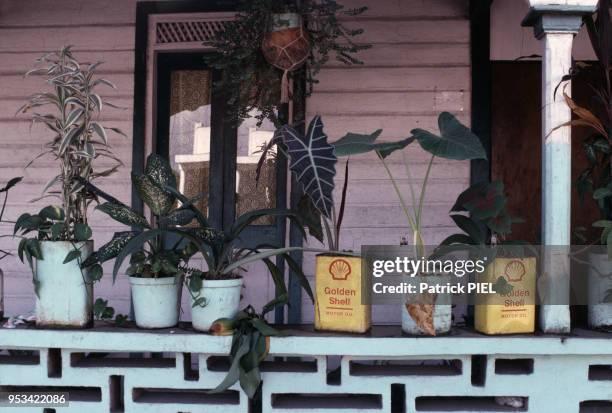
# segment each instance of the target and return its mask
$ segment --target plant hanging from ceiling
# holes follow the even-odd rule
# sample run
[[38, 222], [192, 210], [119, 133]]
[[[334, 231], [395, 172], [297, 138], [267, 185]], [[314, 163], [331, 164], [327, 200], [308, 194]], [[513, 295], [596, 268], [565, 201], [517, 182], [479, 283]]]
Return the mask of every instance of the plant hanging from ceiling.
[[363, 33], [362, 29], [347, 28], [341, 20], [342, 16], [350, 17], [362, 14], [368, 8], [364, 7], [347, 9], [333, 0], [316, 1], [312, 0], [253, 0], [242, 1], [235, 20], [225, 24], [209, 44], [218, 51], [205, 58], [210, 66], [221, 71], [221, 80], [213, 87], [227, 96], [229, 120], [237, 124], [252, 115], [251, 111], [256, 108], [259, 112], [256, 117], [260, 123], [267, 118], [280, 127], [275, 111], [280, 102], [287, 102], [290, 97], [290, 81], [295, 78], [305, 78], [305, 86], [296, 81], [294, 95], [308, 97], [317, 81], [316, 77], [323, 65], [333, 58], [346, 65], [364, 64], [355, 56], [358, 52], [372, 46], [365, 44], [358, 44], [352, 39]]

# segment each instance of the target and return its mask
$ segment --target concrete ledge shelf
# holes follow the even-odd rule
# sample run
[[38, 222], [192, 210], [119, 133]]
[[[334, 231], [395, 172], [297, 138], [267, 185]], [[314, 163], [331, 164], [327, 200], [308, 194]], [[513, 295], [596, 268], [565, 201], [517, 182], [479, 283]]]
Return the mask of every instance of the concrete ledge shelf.
[[[262, 365], [261, 411], [272, 412], [475, 412], [521, 411], [542, 413], [553, 412], [612, 412], [612, 334], [576, 329], [568, 336], [541, 335], [487, 336], [459, 327], [444, 337], [402, 337], [399, 326], [376, 326], [366, 335], [357, 335], [316, 332], [309, 326], [281, 327], [287, 335], [272, 338], [270, 356]], [[223, 379], [228, 365], [227, 355], [232, 337], [218, 337], [195, 332], [186, 324], [174, 329], [152, 331], [99, 324], [89, 330], [59, 330], [28, 328], [0, 329], [0, 391], [64, 391], [70, 393], [71, 403], [65, 407], [47, 408], [44, 413], [77, 412], [169, 412], [173, 413], [248, 412], [250, 403], [237, 385], [227, 393], [214, 395], [206, 393]], [[517, 407], [502, 406], [500, 397], [511, 397]], [[16, 412], [42, 412], [42, 408], [20, 407]]]

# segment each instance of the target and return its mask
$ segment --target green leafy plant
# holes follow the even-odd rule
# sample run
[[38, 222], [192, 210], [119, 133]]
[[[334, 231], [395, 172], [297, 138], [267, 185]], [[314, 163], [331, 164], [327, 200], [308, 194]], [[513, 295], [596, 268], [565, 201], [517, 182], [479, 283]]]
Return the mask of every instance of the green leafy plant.
[[152, 154], [147, 159], [144, 175], [132, 174], [132, 181], [140, 197], [150, 210], [154, 218], [150, 224], [144, 215], [106, 194], [93, 185], [88, 185], [88, 190], [107, 201], [98, 205], [96, 209], [108, 215], [119, 223], [132, 227], [132, 231], [123, 231], [115, 233], [112, 239], [96, 251], [83, 263], [83, 267], [89, 267], [98, 274], [102, 273], [101, 263], [116, 258], [113, 270], [113, 280], [115, 280], [121, 265], [127, 257], [131, 256], [127, 274], [131, 276], [148, 278], [169, 277], [183, 275], [180, 266], [188, 262], [192, 252], [181, 243], [182, 237], [171, 245], [166, 244], [172, 235], [184, 236], [179, 227], [189, 224], [195, 219], [207, 226], [206, 218], [193, 205], [200, 197], [188, 200], [181, 197], [182, 203], [178, 205], [176, 193], [176, 179], [167, 161], [156, 154]]
[[563, 89], [562, 94], [573, 115], [573, 119], [556, 127], [555, 130], [562, 127], [579, 126], [588, 128], [591, 132], [582, 143], [588, 163], [577, 179], [576, 186], [581, 202], [585, 202], [586, 195], [591, 194], [599, 209], [601, 218], [592, 225], [602, 229], [600, 239], [596, 241], [608, 247], [608, 255], [612, 258], [612, 175], [612, 166], [610, 159], [612, 132], [612, 50], [609, 45], [612, 34], [612, 0], [600, 0], [595, 15], [583, 17], [588, 32], [592, 47], [597, 58], [595, 62], [575, 62], [569, 73], [562, 78], [562, 82], [574, 79], [580, 79], [587, 85], [592, 94], [587, 105], [577, 104]]
[[287, 304], [289, 297], [283, 273], [271, 258], [277, 256], [282, 257], [291, 269], [290, 275], [295, 276], [310, 298], [313, 299], [313, 294], [308, 281], [298, 263], [291, 257], [290, 252], [303, 249], [299, 247], [279, 247], [263, 244], [253, 247], [242, 247], [238, 245], [243, 231], [261, 217], [272, 216], [287, 218], [297, 223], [299, 228], [303, 228], [303, 220], [300, 214], [294, 211], [274, 209], [262, 209], [251, 211], [239, 216], [231, 226], [223, 231], [207, 227], [191, 228], [184, 228], [179, 231], [189, 242], [185, 248], [188, 256], [200, 252], [208, 266], [206, 271], [186, 266], [180, 268], [189, 275], [187, 282], [189, 291], [193, 298], [193, 306], [206, 306], [204, 298], [200, 296], [203, 280], [217, 280], [238, 278], [241, 271], [247, 264], [258, 261], [263, 261], [270, 273], [275, 285], [276, 296], [272, 301], [264, 306], [264, 314], [277, 306]]
[[262, 315], [256, 313], [252, 307], [248, 306], [237, 314], [233, 319], [220, 319], [214, 322], [211, 328], [212, 335], [233, 335], [232, 343], [230, 351], [230, 366], [227, 374], [223, 381], [211, 392], [215, 393], [225, 391], [238, 381], [249, 398], [253, 398], [261, 382], [260, 364], [268, 354], [270, 345], [269, 337], [281, 335], [279, 331], [268, 325]]
[[[86, 190], [86, 185], [95, 179], [113, 174], [123, 164], [112, 152], [108, 142], [107, 131], [125, 135], [118, 128], [106, 128], [98, 121], [103, 105], [117, 107], [101, 99], [98, 89], [103, 86], [115, 88], [110, 81], [97, 76], [97, 70], [101, 62], [89, 63], [75, 60], [70, 46], [55, 52], [46, 54], [37, 60], [37, 66], [25, 75], [42, 75], [51, 91], [33, 94], [24, 105], [18, 109], [17, 114], [28, 114], [33, 123], [42, 123], [51, 133], [51, 138], [45, 145], [45, 150], [29, 163], [26, 168], [38, 159], [48, 155], [59, 163], [59, 173], [51, 178], [43, 188], [42, 196], [33, 201], [49, 197], [59, 198], [61, 206], [50, 206], [42, 209], [39, 214], [25, 213], [18, 218], [14, 232], [23, 238], [18, 249], [21, 260], [25, 256], [31, 265], [32, 258], [43, 259], [38, 241], [49, 240], [80, 242], [91, 238], [91, 230], [87, 222], [87, 209], [96, 198]], [[97, 170], [93, 162], [104, 158], [112, 160], [114, 165], [105, 169]], [[27, 239], [23, 236], [33, 231], [38, 233], [35, 237]]]
[[[413, 245], [417, 256], [424, 256], [424, 243], [422, 235], [422, 216], [427, 187], [434, 161], [437, 157], [454, 160], [486, 159], [486, 153], [478, 137], [458, 121], [455, 116], [447, 112], [443, 112], [438, 117], [439, 135], [419, 128], [411, 130], [411, 136], [395, 142], [376, 142], [382, 131], [377, 131], [369, 135], [349, 134], [334, 143], [336, 155], [341, 156], [347, 156], [371, 151], [375, 151], [380, 159], [397, 195], [409, 225], [413, 233]], [[425, 175], [420, 190], [413, 183], [410, 162], [403, 152], [403, 161], [409, 185], [410, 202], [407, 201], [389, 167], [387, 157], [397, 150], [401, 150], [415, 141], [418, 142], [422, 149], [431, 154]]]
[[[2, 206], [0, 210], [0, 223], [8, 223], [4, 219], [4, 214], [8, 198], [8, 194], [10, 190], [22, 180], [22, 177], [16, 177], [9, 180], [4, 187], [0, 188], [0, 193], [4, 195], [4, 198], [2, 202]], [[12, 254], [7, 251], [0, 249], [0, 261], [10, 255]]]
[[347, 65], [362, 64], [355, 56], [359, 51], [369, 48], [370, 45], [356, 43], [353, 38], [361, 34], [363, 29], [348, 29], [340, 19], [341, 16], [355, 16], [364, 12], [366, 7], [347, 9], [334, 0], [317, 1], [311, 0], [297, 1], [275, 0], [240, 1], [239, 10], [234, 21], [227, 23], [218, 31], [210, 44], [217, 52], [205, 59], [214, 68], [221, 70], [222, 78], [214, 87], [226, 95], [229, 106], [228, 118], [237, 123], [250, 116], [252, 109], [259, 109], [257, 117], [261, 123], [266, 117], [278, 125], [276, 112], [279, 102], [282, 71], [274, 67], [265, 59], [262, 49], [264, 38], [270, 27], [275, 13], [296, 12], [302, 17], [310, 46], [307, 64], [294, 72], [289, 72], [289, 78], [304, 76], [306, 80], [306, 90], [295, 90], [295, 94], [308, 96], [311, 92], [313, 85], [317, 83], [316, 77], [322, 66], [332, 58]]
[[114, 308], [108, 305], [108, 300], [101, 298], [97, 298], [94, 304], [93, 309], [94, 319], [100, 321], [110, 322], [114, 321], [114, 324], [118, 327], [125, 326], [128, 320], [128, 316], [123, 314], [116, 314]]
[[523, 220], [509, 215], [507, 208], [507, 198], [504, 192], [504, 184], [500, 181], [476, 183], [460, 194], [451, 210], [450, 217], [463, 233], [451, 235], [441, 242], [441, 246], [457, 244], [472, 245], [486, 245], [490, 243], [489, 234], [495, 238], [497, 243], [502, 243], [511, 232], [513, 223], [523, 222]]
[[410, 143], [412, 139], [408, 138], [395, 142], [375, 142], [383, 130], [378, 130], [369, 135], [349, 133], [334, 143], [328, 143], [328, 138], [323, 129], [323, 122], [320, 116], [315, 116], [311, 121], [304, 135], [291, 126], [285, 125], [276, 130], [274, 136], [263, 151], [258, 166], [258, 176], [268, 152], [274, 145], [290, 159], [290, 168], [305, 192], [298, 205], [299, 210], [310, 234], [321, 242], [326, 243], [329, 251], [339, 251], [341, 228], [346, 202], [349, 174], [349, 159], [345, 164], [345, 171], [340, 203], [337, 208], [333, 198], [333, 191], [335, 187], [336, 164], [339, 156], [348, 156], [375, 150], [385, 155]]
[[[276, 248], [268, 245], [260, 245], [253, 248], [241, 247], [237, 245], [243, 231], [256, 220], [264, 216], [286, 217], [301, 223], [301, 217], [297, 212], [274, 209], [255, 210], [241, 215], [226, 231], [211, 228], [203, 213], [194, 206], [201, 196], [188, 199], [177, 191], [175, 177], [168, 162], [155, 153], [148, 157], [143, 175], [133, 175], [133, 182], [139, 194], [155, 218], [151, 224], [142, 214], [111, 198], [92, 185], [91, 189], [99, 196], [111, 200], [96, 207], [120, 223], [131, 226], [133, 230], [115, 233], [113, 239], [96, 251], [83, 265], [91, 267], [101, 274], [101, 263], [115, 258], [113, 277], [114, 280], [124, 260], [130, 257], [130, 265], [127, 270], [128, 275], [142, 277], [160, 277], [188, 275], [188, 287], [194, 298], [194, 305], [206, 306], [199, 294], [204, 279], [230, 279], [239, 277], [240, 270], [249, 263], [261, 260], [266, 264], [271, 273], [279, 293], [273, 305], [287, 303], [288, 295], [283, 274], [270, 258], [279, 255], [283, 256], [311, 298], [311, 287], [297, 264], [287, 253], [301, 248], [297, 247]], [[188, 266], [189, 260], [197, 253], [201, 254], [209, 268], [205, 271]], [[195, 219], [198, 226], [188, 226]]]

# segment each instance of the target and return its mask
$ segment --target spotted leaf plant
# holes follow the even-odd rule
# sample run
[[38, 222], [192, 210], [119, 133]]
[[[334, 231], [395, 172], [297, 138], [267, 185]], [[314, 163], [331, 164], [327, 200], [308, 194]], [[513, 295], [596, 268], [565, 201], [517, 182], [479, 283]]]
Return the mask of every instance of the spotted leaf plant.
[[[189, 232], [179, 229], [196, 219], [200, 225], [207, 226], [206, 218], [193, 205], [200, 197], [189, 200], [177, 197], [176, 180], [168, 162], [155, 153], [147, 158], [145, 170], [142, 175], [132, 174], [132, 182], [140, 197], [151, 212], [153, 218], [150, 223], [144, 215], [121, 202], [109, 196], [93, 185], [89, 186], [89, 191], [108, 201], [100, 204], [96, 208], [119, 223], [129, 226], [132, 230], [116, 232], [111, 240], [96, 251], [83, 263], [83, 267], [89, 267], [100, 275], [102, 271], [101, 263], [115, 259], [113, 270], [114, 281], [122, 264], [130, 256], [130, 265], [127, 270], [128, 275], [136, 277], [152, 278], [180, 276], [183, 272], [180, 267], [186, 263], [194, 252], [182, 242], [182, 238], [190, 236]], [[179, 239], [171, 243], [171, 237]]]

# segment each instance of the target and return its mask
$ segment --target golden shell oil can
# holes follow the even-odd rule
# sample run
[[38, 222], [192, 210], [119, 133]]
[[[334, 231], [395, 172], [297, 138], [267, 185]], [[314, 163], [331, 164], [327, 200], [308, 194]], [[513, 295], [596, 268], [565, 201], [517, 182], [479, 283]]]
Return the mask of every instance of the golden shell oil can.
[[316, 284], [315, 305], [315, 329], [322, 330], [363, 333], [369, 330], [371, 323], [371, 305], [362, 305], [362, 294], [366, 293], [361, 277], [362, 263], [360, 257], [344, 256], [318, 255], [316, 259], [316, 269], [315, 280]]

